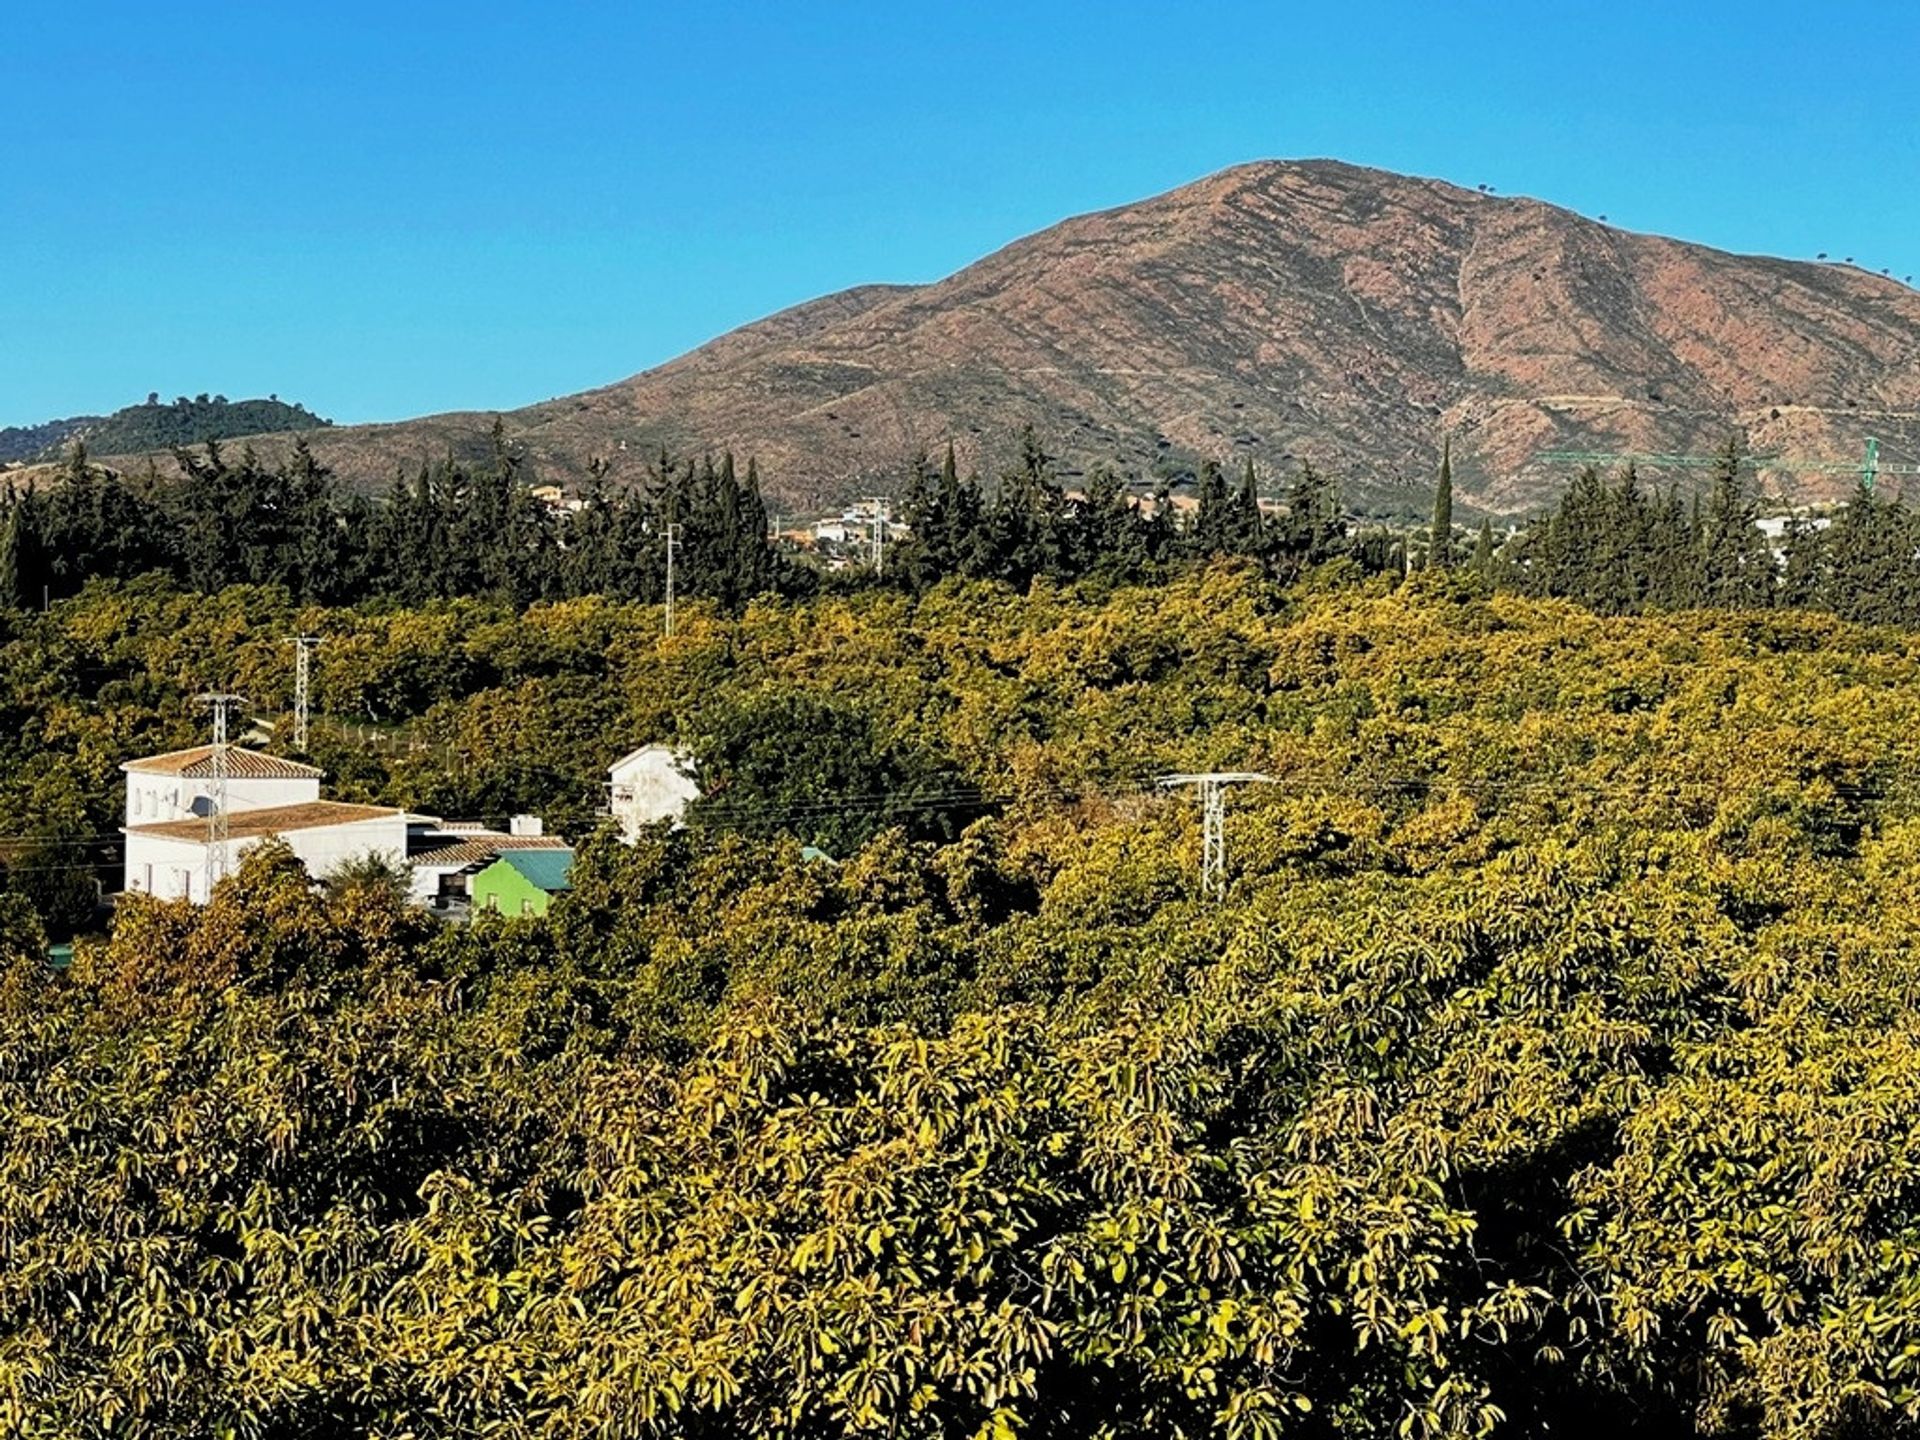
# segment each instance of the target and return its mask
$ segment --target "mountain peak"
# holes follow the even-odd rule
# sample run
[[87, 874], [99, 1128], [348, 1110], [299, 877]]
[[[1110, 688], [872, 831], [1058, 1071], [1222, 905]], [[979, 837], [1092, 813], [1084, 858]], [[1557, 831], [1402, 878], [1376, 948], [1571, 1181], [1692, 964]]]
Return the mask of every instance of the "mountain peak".
[[[928, 286], [864, 286], [785, 310], [621, 383], [505, 417], [535, 468], [554, 479], [580, 475], [596, 456], [632, 479], [656, 450], [756, 453], [776, 503], [803, 508], [897, 483], [910, 457], [954, 443], [963, 465], [991, 474], [1010, 460], [1019, 428], [1031, 423], [1069, 475], [1106, 462], [1141, 483], [1176, 478], [1208, 460], [1236, 467], [1249, 458], [1270, 486], [1305, 459], [1338, 476], [1350, 504], [1410, 515], [1422, 508], [1444, 438], [1452, 437], [1456, 489], [1463, 501], [1496, 512], [1523, 512], [1563, 487], [1571, 473], [1538, 457], [1543, 450], [1713, 451], [1735, 434], [1751, 449], [1837, 461], [1858, 453], [1867, 432], [1920, 453], [1920, 296], [1899, 284], [1843, 267], [1742, 256], [1609, 227], [1544, 202], [1324, 159], [1271, 159], [1236, 165], [1156, 197], [1059, 222]], [[393, 426], [346, 428], [316, 436], [316, 450], [352, 478], [378, 482], [422, 457], [481, 450], [489, 416], [445, 416]], [[1768, 480], [1804, 498], [1839, 492], [1847, 477], [1777, 473]]]

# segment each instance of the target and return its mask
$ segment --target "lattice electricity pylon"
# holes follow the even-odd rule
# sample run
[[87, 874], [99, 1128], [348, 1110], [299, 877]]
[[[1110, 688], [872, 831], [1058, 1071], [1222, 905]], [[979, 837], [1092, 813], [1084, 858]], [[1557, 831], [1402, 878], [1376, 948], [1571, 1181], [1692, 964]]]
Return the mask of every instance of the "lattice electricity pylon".
[[676, 523], [669, 523], [664, 528], [666, 566], [665, 583], [664, 630], [667, 636], [674, 635], [675, 613], [675, 566], [676, 556], [681, 543], [682, 527]]
[[245, 702], [240, 694], [213, 692], [196, 697], [199, 703], [209, 706], [212, 712], [211, 781], [209, 797], [208, 827], [204, 882], [207, 900], [211, 902], [215, 886], [225, 874], [229, 834], [228, 811], [228, 716], [231, 709]]
[[295, 648], [294, 720], [293, 745], [297, 753], [305, 754], [308, 746], [310, 702], [310, 659], [312, 647], [319, 643], [320, 636], [302, 635], [290, 639]]
[[885, 547], [890, 519], [890, 502], [883, 497], [869, 497], [867, 502], [871, 512], [871, 525], [869, 539], [869, 558], [876, 576], [883, 575]]
[[1203, 846], [1201, 892], [1204, 897], [1214, 899], [1224, 896], [1226, 885], [1227, 858], [1225, 824], [1225, 798], [1228, 787], [1235, 785], [1277, 783], [1273, 777], [1255, 772], [1207, 772], [1165, 775], [1157, 783], [1164, 788], [1194, 787], [1198, 794], [1202, 807]]

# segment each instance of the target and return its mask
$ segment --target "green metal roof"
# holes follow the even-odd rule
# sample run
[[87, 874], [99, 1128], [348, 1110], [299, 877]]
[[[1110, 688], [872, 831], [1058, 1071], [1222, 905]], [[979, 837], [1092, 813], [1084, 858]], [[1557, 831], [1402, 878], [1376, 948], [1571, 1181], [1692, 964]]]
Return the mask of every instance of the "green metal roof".
[[537, 888], [551, 893], [570, 889], [568, 874], [574, 854], [570, 849], [517, 849], [502, 851], [496, 863], [506, 864], [518, 872]]

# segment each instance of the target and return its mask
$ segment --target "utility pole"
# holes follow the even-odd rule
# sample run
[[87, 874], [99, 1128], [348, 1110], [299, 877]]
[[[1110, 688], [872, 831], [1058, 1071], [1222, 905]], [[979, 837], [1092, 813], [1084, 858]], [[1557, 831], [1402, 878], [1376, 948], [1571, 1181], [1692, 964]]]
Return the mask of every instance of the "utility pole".
[[675, 560], [680, 541], [681, 525], [670, 523], [665, 526], [666, 570], [664, 622], [666, 636], [672, 636], [674, 632], [675, 594]]
[[884, 548], [890, 516], [889, 502], [883, 497], [869, 497], [867, 501], [872, 517], [870, 551], [870, 560], [876, 576], [884, 574]]
[[210, 903], [216, 885], [226, 872], [229, 830], [228, 815], [228, 718], [230, 709], [244, 703], [244, 697], [235, 693], [211, 692], [196, 697], [199, 703], [209, 706], [212, 714], [211, 783], [209, 800], [205, 887], [206, 898]]
[[310, 700], [310, 660], [311, 648], [319, 643], [321, 637], [312, 635], [293, 636], [290, 642], [295, 646], [294, 715], [293, 747], [298, 753], [305, 754], [308, 748]]
[[1225, 799], [1227, 788], [1234, 785], [1276, 783], [1272, 777], [1256, 772], [1206, 772], [1173, 774], [1161, 777], [1157, 784], [1165, 788], [1194, 787], [1201, 801], [1203, 822], [1203, 846], [1201, 892], [1204, 898], [1217, 899], [1224, 897], [1226, 885]]

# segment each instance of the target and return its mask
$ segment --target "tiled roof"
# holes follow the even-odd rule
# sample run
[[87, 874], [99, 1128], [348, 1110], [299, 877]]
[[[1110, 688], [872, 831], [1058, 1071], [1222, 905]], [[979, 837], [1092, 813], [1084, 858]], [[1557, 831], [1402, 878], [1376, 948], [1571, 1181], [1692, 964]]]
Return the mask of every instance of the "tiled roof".
[[[233, 779], [317, 779], [324, 773], [317, 767], [229, 744], [226, 748], [227, 774]], [[212, 778], [214, 746], [204, 745], [132, 760], [122, 764], [122, 771], [180, 776], [187, 778]]]
[[415, 852], [410, 858], [417, 864], [435, 868], [462, 869], [472, 865], [489, 862], [506, 850], [548, 850], [567, 849], [566, 842], [557, 836], [538, 836], [483, 835], [465, 837]]
[[[239, 839], [375, 820], [404, 819], [403, 810], [330, 801], [315, 801], [291, 805], [229, 811], [228, 818], [228, 838]], [[208, 836], [208, 822], [202, 818], [125, 827], [124, 833], [133, 836], [203, 842]]]

